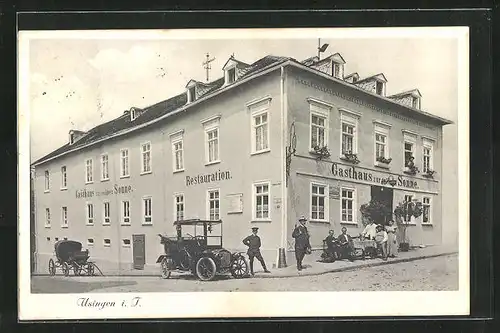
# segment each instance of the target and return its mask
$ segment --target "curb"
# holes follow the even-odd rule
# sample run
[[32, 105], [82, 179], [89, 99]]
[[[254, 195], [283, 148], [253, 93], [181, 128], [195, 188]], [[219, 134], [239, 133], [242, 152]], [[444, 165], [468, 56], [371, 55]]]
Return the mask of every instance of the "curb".
[[449, 255], [457, 254], [459, 251], [454, 251], [450, 252], [446, 252], [435, 254], [424, 255], [415, 257], [394, 259], [390, 261], [385, 261], [368, 263], [355, 266], [351, 267], [342, 267], [330, 269], [324, 271], [318, 272], [308, 272], [300, 273], [297, 271], [293, 274], [282, 275], [278, 276], [266, 275], [255, 275], [252, 279], [259, 278], [263, 279], [270, 278], [286, 278], [293, 277], [314, 276], [337, 272], [351, 271], [364, 268], [395, 264], [396, 263], [402, 263], [431, 258]]

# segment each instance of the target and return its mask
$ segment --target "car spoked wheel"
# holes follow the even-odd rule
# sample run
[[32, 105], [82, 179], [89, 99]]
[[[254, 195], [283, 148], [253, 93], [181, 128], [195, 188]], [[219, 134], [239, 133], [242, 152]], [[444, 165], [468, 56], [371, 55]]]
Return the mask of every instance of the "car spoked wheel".
[[172, 259], [168, 258], [163, 258], [163, 260], [161, 262], [161, 275], [163, 279], [167, 279], [170, 277], [171, 273], [171, 271], [169, 267], [172, 265]]
[[196, 272], [199, 279], [203, 281], [209, 281], [213, 279], [215, 277], [216, 273], [216, 265], [213, 259], [212, 259], [208, 257], [203, 257], [198, 260], [198, 261], [196, 265]]
[[242, 278], [248, 275], [249, 268], [249, 264], [245, 257], [239, 255], [234, 258], [234, 259], [231, 265], [230, 271], [231, 271], [232, 276], [236, 278]]
[[49, 259], [49, 267], [48, 265], [49, 273], [52, 277], [53, 276], [55, 275], [56, 271], [55, 263], [53, 259]]
[[69, 276], [69, 273], [70, 269], [67, 263], [63, 263], [62, 268], [64, 275], [64, 276], [68, 277], [66, 276]]

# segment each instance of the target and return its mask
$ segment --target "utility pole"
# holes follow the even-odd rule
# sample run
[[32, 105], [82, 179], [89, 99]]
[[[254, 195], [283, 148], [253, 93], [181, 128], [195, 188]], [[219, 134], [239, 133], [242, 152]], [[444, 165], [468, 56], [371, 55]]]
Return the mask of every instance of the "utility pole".
[[210, 63], [215, 60], [215, 57], [211, 59], [210, 58], [209, 53], [207, 53], [206, 56], [206, 61], [205, 61], [202, 63], [206, 72], [206, 77], [207, 83], [209, 80], [209, 72], [211, 68]]

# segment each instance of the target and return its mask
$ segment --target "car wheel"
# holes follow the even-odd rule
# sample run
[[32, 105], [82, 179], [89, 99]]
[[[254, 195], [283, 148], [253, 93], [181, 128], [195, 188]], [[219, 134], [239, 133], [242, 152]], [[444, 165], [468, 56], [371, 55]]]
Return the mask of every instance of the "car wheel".
[[69, 271], [70, 269], [67, 263], [63, 263], [62, 268], [64, 275], [64, 276], [68, 277], [66, 276], [69, 276]]
[[169, 266], [171, 266], [172, 259], [163, 258], [163, 259], [161, 262], [161, 275], [163, 279], [167, 279], [169, 278], [171, 274], [171, 269], [170, 271]]
[[74, 265], [73, 268], [74, 275], [77, 276], [81, 275], [82, 268], [80, 266]]
[[53, 259], [49, 259], [49, 265], [48, 263], [49, 267], [48, 265], [49, 274], [52, 276], [54, 276], [56, 271], [55, 264], [54, 260]]
[[249, 264], [245, 257], [241, 255], [236, 255], [231, 264], [230, 271], [233, 277], [238, 278], [242, 278], [248, 275], [249, 268]]
[[209, 281], [213, 279], [215, 277], [216, 273], [216, 265], [213, 259], [209, 257], [202, 257], [197, 261], [196, 266], [196, 273], [199, 279], [203, 281]]

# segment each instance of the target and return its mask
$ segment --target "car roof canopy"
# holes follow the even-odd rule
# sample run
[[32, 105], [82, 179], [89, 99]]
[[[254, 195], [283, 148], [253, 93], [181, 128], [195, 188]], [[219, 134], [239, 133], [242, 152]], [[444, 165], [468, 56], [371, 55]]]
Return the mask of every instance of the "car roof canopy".
[[198, 225], [207, 223], [208, 224], [221, 224], [222, 222], [222, 220], [210, 220], [192, 219], [187, 219], [189, 220], [184, 220], [176, 221], [172, 224], [177, 225]]

